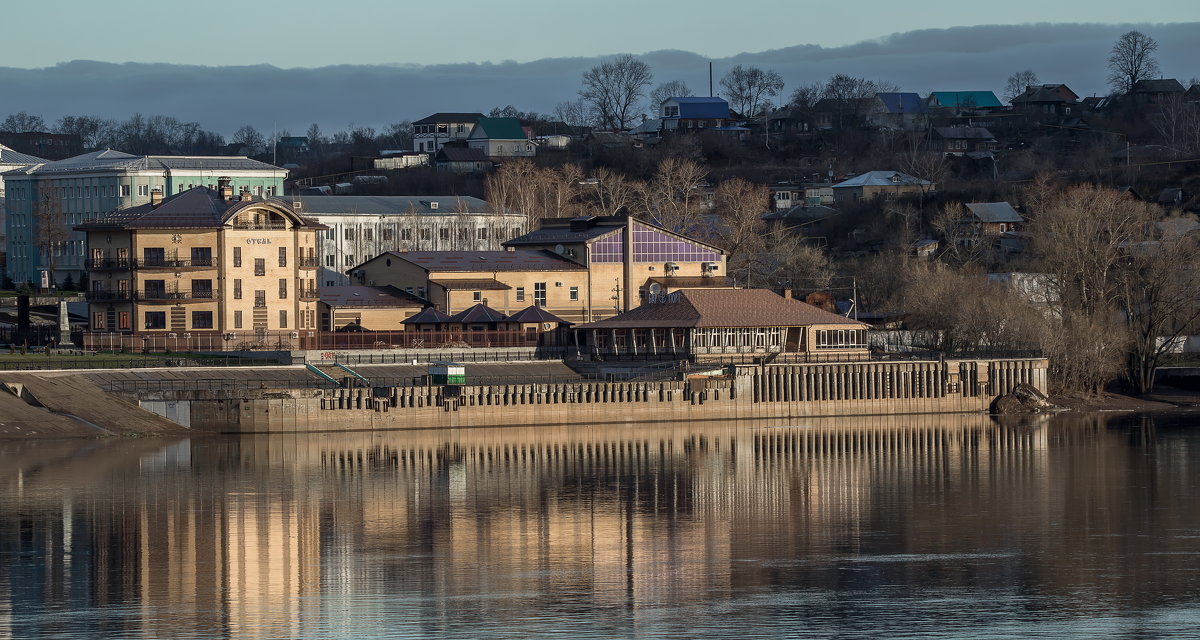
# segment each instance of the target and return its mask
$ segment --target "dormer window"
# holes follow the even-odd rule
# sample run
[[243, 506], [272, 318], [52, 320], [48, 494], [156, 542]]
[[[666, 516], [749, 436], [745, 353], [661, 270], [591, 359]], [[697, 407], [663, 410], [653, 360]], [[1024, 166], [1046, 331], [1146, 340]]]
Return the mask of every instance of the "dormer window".
[[663, 109], [663, 117], [679, 117], [679, 107], [674, 105], [669, 106], [665, 106]]
[[899, 184], [901, 181], [899, 174], [894, 174], [891, 178], [891, 182], [895, 184]]

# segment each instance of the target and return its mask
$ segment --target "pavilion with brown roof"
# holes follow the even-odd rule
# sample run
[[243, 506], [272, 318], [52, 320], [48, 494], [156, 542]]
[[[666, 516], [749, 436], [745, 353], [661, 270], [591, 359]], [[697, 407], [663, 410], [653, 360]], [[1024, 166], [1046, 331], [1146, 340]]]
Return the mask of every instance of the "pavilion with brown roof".
[[648, 303], [611, 318], [575, 327], [577, 343], [599, 357], [655, 357], [671, 354], [681, 357], [711, 360], [730, 355], [750, 355], [795, 354], [809, 361], [858, 360], [868, 358], [866, 324], [763, 289], [687, 289], [653, 297]]

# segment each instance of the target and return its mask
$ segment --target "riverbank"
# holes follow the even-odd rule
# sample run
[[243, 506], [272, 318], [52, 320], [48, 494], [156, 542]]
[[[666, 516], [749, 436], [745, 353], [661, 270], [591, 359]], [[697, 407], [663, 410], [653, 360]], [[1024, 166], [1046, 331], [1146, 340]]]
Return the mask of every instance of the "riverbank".
[[1045, 389], [1045, 359], [984, 359], [980, 360], [881, 361], [805, 364], [734, 365], [685, 376], [671, 371], [647, 370], [648, 376], [630, 379], [585, 376], [559, 362], [468, 364], [463, 384], [431, 384], [417, 364], [252, 367], [0, 374], [0, 381], [8, 392], [4, 402], [15, 418], [0, 428], [10, 436], [169, 435], [184, 433], [276, 433], [576, 424], [581, 425], [765, 418], [796, 419], [848, 416], [986, 412], [995, 398], [1022, 384]]

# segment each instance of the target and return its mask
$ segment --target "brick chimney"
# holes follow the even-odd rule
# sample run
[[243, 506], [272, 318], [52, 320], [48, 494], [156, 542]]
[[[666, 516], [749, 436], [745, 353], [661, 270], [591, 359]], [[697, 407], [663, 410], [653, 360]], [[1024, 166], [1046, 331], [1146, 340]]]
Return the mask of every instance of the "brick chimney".
[[784, 288], [782, 293], [782, 297], [786, 299], [793, 299], [793, 290], [790, 288]]
[[253, 196], [251, 192], [249, 187], [243, 187], [240, 196], [241, 201], [245, 202], [253, 200]]
[[222, 200], [229, 201], [233, 199], [233, 191], [230, 178], [224, 177], [218, 179], [218, 190]]
[[150, 204], [154, 207], [158, 207], [162, 203], [163, 199], [163, 191], [161, 187], [157, 187], [152, 190], [150, 194]]

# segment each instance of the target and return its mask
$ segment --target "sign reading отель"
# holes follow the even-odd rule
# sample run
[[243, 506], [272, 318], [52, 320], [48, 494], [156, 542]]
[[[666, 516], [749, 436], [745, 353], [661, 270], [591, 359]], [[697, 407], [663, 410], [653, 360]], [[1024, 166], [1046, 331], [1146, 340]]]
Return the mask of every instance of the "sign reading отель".
[[271, 244], [271, 239], [267, 238], [247, 238], [245, 242], [249, 245], [259, 244], [260, 245]]

